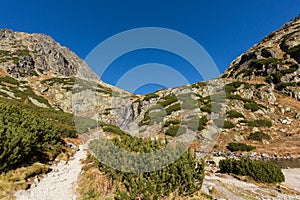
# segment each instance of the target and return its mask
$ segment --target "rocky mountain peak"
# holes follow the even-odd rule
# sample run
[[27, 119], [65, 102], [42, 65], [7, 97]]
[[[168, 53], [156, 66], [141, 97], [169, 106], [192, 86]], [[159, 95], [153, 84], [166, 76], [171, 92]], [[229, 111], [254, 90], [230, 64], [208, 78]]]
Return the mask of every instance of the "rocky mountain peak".
[[271, 84], [273, 84], [276, 90], [282, 93], [293, 97], [300, 100], [300, 93], [299, 89], [300, 83], [300, 77], [299, 79], [300, 71], [299, 67], [300, 61], [300, 15], [285, 24], [278, 30], [268, 35], [259, 43], [233, 61], [222, 77], [225, 78], [232, 78], [240, 80], [257, 80]]
[[86, 72], [85, 75], [90, 74], [87, 78], [98, 79], [96, 75], [88, 67], [84, 61], [80, 59], [77, 55], [67, 48], [62, 46], [49, 36], [42, 34], [31, 34], [20, 32], [15, 32], [9, 29], [0, 29], [0, 54], [1, 58], [0, 63], [3, 65], [6, 72], [16, 78], [29, 75], [43, 74], [52, 70], [59, 75], [68, 76], [74, 76], [78, 74], [78, 71]]

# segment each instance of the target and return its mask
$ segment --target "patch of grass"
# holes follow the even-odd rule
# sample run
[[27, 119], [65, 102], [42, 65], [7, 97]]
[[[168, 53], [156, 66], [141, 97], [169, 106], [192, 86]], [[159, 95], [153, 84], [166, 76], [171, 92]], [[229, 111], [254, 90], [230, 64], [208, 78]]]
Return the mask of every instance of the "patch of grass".
[[243, 98], [239, 95], [227, 94], [226, 97], [228, 99], [235, 100], [239, 100], [243, 101]]
[[291, 87], [289, 86], [294, 87], [299, 86], [299, 83], [293, 82], [284, 82], [277, 84], [275, 87], [276, 89], [280, 91], [286, 88], [287, 87]]
[[255, 84], [255, 88], [258, 89], [264, 86], [266, 86], [266, 84]]
[[259, 132], [254, 132], [250, 133], [249, 138], [248, 136], [248, 140], [262, 141], [263, 139], [268, 140], [272, 139], [271, 138], [269, 135], [263, 132], [257, 131]]
[[[240, 81], [236, 81], [231, 83], [230, 83], [225, 86], [226, 87], [227, 85], [228, 89], [230, 88], [234, 88], [236, 89], [242, 86], [243, 84], [245, 88], [248, 89], [249, 89], [251, 85], [249, 83]], [[226, 92], [233, 92], [231, 91], [227, 91], [226, 89]], [[234, 91], [236, 91], [235, 89]]]
[[208, 121], [206, 116], [204, 116], [200, 118], [199, 121], [198, 131], [200, 131], [204, 129], [204, 125], [205, 127]]
[[42, 74], [44, 73], [44, 70], [42, 69], [37, 69], [38, 72]]
[[227, 149], [233, 152], [240, 151], [251, 151], [255, 149], [257, 147], [250, 145], [249, 145], [242, 143], [236, 143], [232, 142], [227, 145], [229, 146], [226, 146]]
[[8, 61], [8, 60], [4, 58], [0, 58], [0, 63], [3, 63]]

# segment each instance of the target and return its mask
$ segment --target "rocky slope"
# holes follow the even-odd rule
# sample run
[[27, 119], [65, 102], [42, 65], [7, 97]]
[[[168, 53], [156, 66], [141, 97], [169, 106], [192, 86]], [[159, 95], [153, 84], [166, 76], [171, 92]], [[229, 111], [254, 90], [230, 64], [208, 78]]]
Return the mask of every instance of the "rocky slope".
[[[254, 158], [268, 159], [289, 158], [300, 158], [300, 68], [300, 17], [296, 17], [233, 61], [222, 77], [203, 83], [197, 83], [180, 87], [161, 90], [145, 95], [135, 95], [109, 85], [101, 81], [97, 77], [80, 58], [66, 48], [61, 46], [48, 36], [40, 34], [31, 34], [15, 32], [8, 30], [0, 30], [0, 96], [9, 99], [15, 99], [28, 104], [34, 104], [41, 107], [53, 108], [86, 116], [101, 121], [100, 129], [112, 135], [116, 129], [108, 124], [114, 124], [133, 135], [143, 137], [148, 137], [176, 142], [180, 140], [189, 144], [200, 155], [219, 156], [234, 157], [247, 155]], [[226, 147], [230, 142], [243, 143], [254, 146], [256, 148], [249, 152], [230, 152]], [[212, 174], [213, 182], [219, 181]]]
[[[220, 79], [174, 88], [162, 90], [146, 95], [134, 95], [104, 83], [87, 67], [85, 63], [67, 48], [62, 47], [48, 36], [40, 34], [31, 34], [14, 32], [10, 30], [0, 30], [1, 74], [0, 95], [7, 98], [13, 98], [45, 107], [49, 106], [69, 112], [87, 116], [108, 123], [115, 124], [134, 135], [146, 135], [155, 138], [164, 137], [165, 133], [172, 139], [182, 139], [192, 142], [193, 147], [199, 152], [207, 151], [215, 145], [215, 151], [226, 151], [226, 145], [231, 141], [248, 143], [257, 146], [255, 152], [295, 156], [300, 152], [299, 137], [299, 108], [300, 81], [299, 74], [300, 17], [297, 17], [278, 30], [266, 37], [258, 44], [234, 60]], [[258, 141], [248, 138], [252, 133], [252, 136], [263, 135]], [[178, 137], [171, 137], [184, 132], [188, 133]], [[218, 145], [214, 144], [220, 134]], [[179, 124], [181, 128], [179, 132]]]
[[300, 92], [299, 88], [300, 84], [300, 80], [299, 76], [300, 72], [299, 68], [300, 58], [300, 16], [287, 23], [278, 30], [272, 33], [246, 52], [233, 61], [222, 77], [227, 78], [231, 78], [239, 80], [258, 80], [267, 82], [279, 92], [288, 96], [293, 97], [299, 101], [300, 99]]
[[0, 29], [0, 75], [1, 80], [0, 89], [0, 96], [9, 98], [18, 99], [24, 101], [28, 101], [39, 106], [46, 107], [53, 107], [57, 109], [61, 109], [68, 112], [72, 112], [72, 92], [75, 82], [82, 79], [88, 81], [98, 90], [97, 95], [104, 98], [110, 98], [112, 91], [121, 92], [121, 90], [102, 82], [92, 70], [75, 54], [67, 48], [62, 46], [50, 37], [42, 34], [31, 34], [20, 32], [16, 32], [6, 29]]
[[[281, 28], [265, 38], [259, 43], [232, 62], [221, 78], [203, 83], [197, 83], [181, 87], [157, 91], [158, 92], [140, 96], [133, 96], [134, 101], [131, 105], [123, 108], [122, 112], [110, 112], [116, 116], [120, 114], [127, 117], [116, 117], [124, 121], [114, 123], [126, 130], [138, 134], [146, 133], [155, 138], [169, 134], [181, 125], [183, 129], [193, 141], [192, 145], [198, 152], [207, 151], [214, 145], [214, 141], [218, 138], [217, 144], [213, 151], [222, 155], [229, 155], [233, 153], [219, 153], [227, 150], [226, 146], [230, 142], [238, 142], [250, 144], [256, 147], [249, 155], [260, 158], [290, 158], [300, 157], [300, 113], [300, 71], [299, 67], [300, 49], [300, 17], [296, 17]], [[191, 120], [190, 116], [196, 116], [196, 120], [200, 120], [200, 124], [195, 125], [196, 121]]]

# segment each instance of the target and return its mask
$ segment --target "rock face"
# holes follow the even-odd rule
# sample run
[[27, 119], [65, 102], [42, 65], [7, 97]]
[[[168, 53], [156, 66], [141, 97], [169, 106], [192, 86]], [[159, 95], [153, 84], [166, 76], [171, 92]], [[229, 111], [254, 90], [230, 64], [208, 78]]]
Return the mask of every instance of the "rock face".
[[[98, 89], [102, 89], [97, 92], [97, 94], [100, 98], [107, 98], [107, 94], [114, 92], [124, 92], [119, 89], [102, 82], [92, 70], [88, 67], [86, 63], [82, 60], [74, 53], [67, 48], [62, 46], [50, 37], [43, 34], [30, 34], [21, 32], [17, 32], [7, 29], [0, 29], [0, 66], [1, 72], [0, 76], [6, 76], [11, 77], [12, 82], [15, 79], [23, 83], [21, 87], [19, 83], [12, 88], [5, 87], [7, 85], [0, 85], [0, 96], [19, 99], [13, 94], [18, 93], [17, 89], [24, 93], [24, 88], [31, 91], [32, 95], [28, 95], [28, 98], [36, 105], [44, 105], [41, 107], [45, 107], [45, 100], [48, 107], [51, 106], [57, 109], [61, 109], [68, 112], [72, 112], [72, 93], [75, 82], [79, 82], [81, 80], [89, 81], [88, 85], [98, 85]], [[42, 96], [44, 102], [38, 101], [32, 96]]]
[[11, 76], [18, 77], [26, 75], [34, 75], [37, 73], [45, 73], [52, 70], [60, 75], [67, 76], [73, 76], [77, 75], [78, 69], [82, 67], [86, 68], [89, 72], [90, 78], [97, 79], [97, 77], [86, 65], [80, 58], [67, 48], [63, 47], [49, 36], [41, 34], [30, 34], [19, 32], [15, 32], [11, 30], [5, 29], [0, 29], [0, 49], [2, 54], [4, 54], [3, 58], [1, 63], [5, 63], [5, 69]]
[[299, 100], [300, 100], [299, 92], [300, 80], [300, 71], [299, 67], [300, 61], [300, 18], [299, 16], [284, 25], [278, 30], [272, 33], [266, 37], [259, 43], [233, 61], [222, 77], [227, 78], [232, 78], [240, 80], [263, 80], [275, 86], [275, 90]]

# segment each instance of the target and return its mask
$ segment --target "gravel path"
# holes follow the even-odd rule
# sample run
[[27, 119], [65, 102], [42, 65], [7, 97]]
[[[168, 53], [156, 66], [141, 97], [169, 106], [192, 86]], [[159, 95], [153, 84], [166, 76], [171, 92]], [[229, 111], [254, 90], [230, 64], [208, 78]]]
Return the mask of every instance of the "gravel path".
[[16, 193], [15, 196], [17, 200], [75, 200], [77, 197], [76, 193], [74, 189], [77, 183], [77, 180], [81, 172], [82, 165], [80, 160], [86, 158], [86, 146], [80, 145], [79, 147], [79, 151], [76, 152], [73, 160], [71, 160], [67, 163], [64, 161], [62, 161], [52, 167], [53, 170], [44, 177], [40, 181], [37, 186], [25, 191], [26, 190], [21, 190]]
[[284, 173], [286, 181], [285, 180], [285, 184], [294, 189], [300, 192], [300, 168], [295, 168], [291, 169], [283, 169], [282, 172]]

